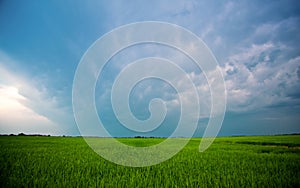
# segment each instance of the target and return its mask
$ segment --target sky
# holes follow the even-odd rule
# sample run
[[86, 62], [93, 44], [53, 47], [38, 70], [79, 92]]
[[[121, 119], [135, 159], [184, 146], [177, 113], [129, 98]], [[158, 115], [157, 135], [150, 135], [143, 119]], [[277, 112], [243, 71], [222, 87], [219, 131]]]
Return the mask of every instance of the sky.
[[[73, 113], [72, 104], [72, 87], [76, 68], [87, 49], [99, 38], [109, 31], [125, 24], [144, 21], [158, 21], [172, 23], [188, 29], [204, 41], [216, 58], [222, 71], [227, 91], [227, 104], [225, 116], [219, 136], [244, 135], [259, 135], [300, 133], [300, 2], [296, 0], [244, 1], [157, 1], [81, 1], [77, 0], [31, 1], [1, 0], [0, 5], [0, 134], [20, 133], [62, 135], [80, 135]], [[176, 101], [176, 91], [169, 84], [157, 79], [147, 79], [137, 84], [132, 90], [129, 103], [133, 114], [142, 121], [150, 116], [148, 105], [151, 99], [159, 97], [168, 102], [166, 119], [159, 128], [149, 133], [137, 133], [124, 128], [115, 117], [110, 100], [112, 82], [124, 67], [137, 59], [150, 56], [163, 57], [177, 62], [199, 88], [198, 93], [201, 99], [201, 112], [195, 117], [199, 122], [195, 136], [201, 136], [207, 123], [210, 106], [209, 92], [202, 72], [188, 59], [174, 49], [153, 44], [145, 44], [130, 47], [121, 51], [110, 60], [97, 81], [95, 96], [97, 111], [105, 126], [113, 136], [168, 136], [174, 131], [180, 109], [172, 102]]]

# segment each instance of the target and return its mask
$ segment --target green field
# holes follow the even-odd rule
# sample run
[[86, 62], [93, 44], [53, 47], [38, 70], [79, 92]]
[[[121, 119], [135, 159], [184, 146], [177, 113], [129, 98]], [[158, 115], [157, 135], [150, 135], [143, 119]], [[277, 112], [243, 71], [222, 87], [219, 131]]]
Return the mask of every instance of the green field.
[[[4, 136], [0, 136], [0, 187], [300, 187], [300, 135], [290, 135], [288, 136], [262, 136], [240, 137], [221, 137], [216, 139], [209, 149], [202, 153], [198, 152], [200, 139], [192, 139], [182, 151], [172, 158], [158, 165], [140, 168], [126, 167], [114, 164], [98, 156], [85, 142], [83, 138], [77, 137]], [[141, 147], [161, 142], [159, 138], [119, 139], [124, 143]]]

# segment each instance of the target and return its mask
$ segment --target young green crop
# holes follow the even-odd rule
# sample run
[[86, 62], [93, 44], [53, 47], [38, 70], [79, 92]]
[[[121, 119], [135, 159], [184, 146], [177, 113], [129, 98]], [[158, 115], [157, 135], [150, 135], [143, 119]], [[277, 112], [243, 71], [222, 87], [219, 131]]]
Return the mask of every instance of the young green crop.
[[[202, 153], [198, 152], [200, 139], [196, 138], [191, 140], [187, 146], [173, 158], [155, 166], [136, 168], [120, 166], [107, 161], [99, 156], [79, 137], [42, 137], [20, 136], [0, 136], [0, 187], [300, 187], [300, 135], [292, 136], [266, 136], [244, 137], [218, 137], [208, 150]], [[129, 145], [140, 147], [156, 144], [164, 140], [156, 138], [128, 138], [119, 140]], [[99, 138], [99, 142], [106, 140]]]

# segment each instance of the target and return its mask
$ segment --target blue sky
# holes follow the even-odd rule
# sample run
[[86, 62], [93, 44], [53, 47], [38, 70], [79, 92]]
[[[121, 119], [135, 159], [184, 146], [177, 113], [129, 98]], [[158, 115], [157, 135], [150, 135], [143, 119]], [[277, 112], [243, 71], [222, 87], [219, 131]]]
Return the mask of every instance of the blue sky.
[[[161, 21], [176, 24], [186, 28], [201, 38], [213, 52], [221, 67], [227, 88], [227, 109], [220, 135], [278, 134], [300, 132], [300, 13], [300, 1], [283, 0], [278, 1], [151, 1], [28, 1], [2, 0], [0, 4], [0, 133], [37, 133], [59, 135], [79, 135], [78, 129], [75, 123], [72, 110], [72, 84], [77, 65], [84, 53], [93, 42], [106, 33], [119, 26], [140, 21]], [[155, 45], [134, 46], [112, 58], [102, 75], [97, 82], [96, 93], [97, 110], [110, 132], [115, 136], [124, 136], [137, 135], [122, 127], [114, 116], [109, 99], [110, 90], [113, 80], [123, 67], [136, 59], [151, 55], [163, 56], [168, 59], [181, 59], [179, 64], [193, 79], [199, 86], [199, 95], [206, 96], [205, 90], [201, 90], [203, 75], [186, 59], [170, 49]], [[149, 115], [148, 106], [149, 100], [157, 96], [167, 101], [176, 94], [173, 88], [159, 80], [146, 80], [137, 85], [132, 92], [130, 103], [133, 112], [139, 119], [146, 119]], [[170, 104], [167, 116], [161, 127], [154, 132], [144, 135], [166, 136], [174, 130], [173, 126], [178, 120], [178, 109]], [[199, 125], [195, 136], [201, 136], [207, 121], [205, 115], [210, 106], [203, 101], [203, 116], [199, 115]]]

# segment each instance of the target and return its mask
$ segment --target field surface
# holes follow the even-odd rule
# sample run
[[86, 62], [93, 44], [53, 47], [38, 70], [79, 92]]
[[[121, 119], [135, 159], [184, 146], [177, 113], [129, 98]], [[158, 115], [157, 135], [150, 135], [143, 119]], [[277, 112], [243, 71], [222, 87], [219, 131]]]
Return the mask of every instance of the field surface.
[[[216, 139], [209, 149], [202, 153], [198, 152], [200, 138], [192, 139], [184, 149], [172, 158], [164, 162], [154, 166], [139, 168], [127, 167], [114, 164], [100, 157], [86, 144], [83, 138], [77, 137], [2, 136], [0, 136], [0, 187], [300, 187], [300, 135], [290, 135], [288, 136], [221, 137]], [[164, 139], [152, 138], [125, 138], [119, 140], [129, 145], [141, 147], [158, 143]]]

